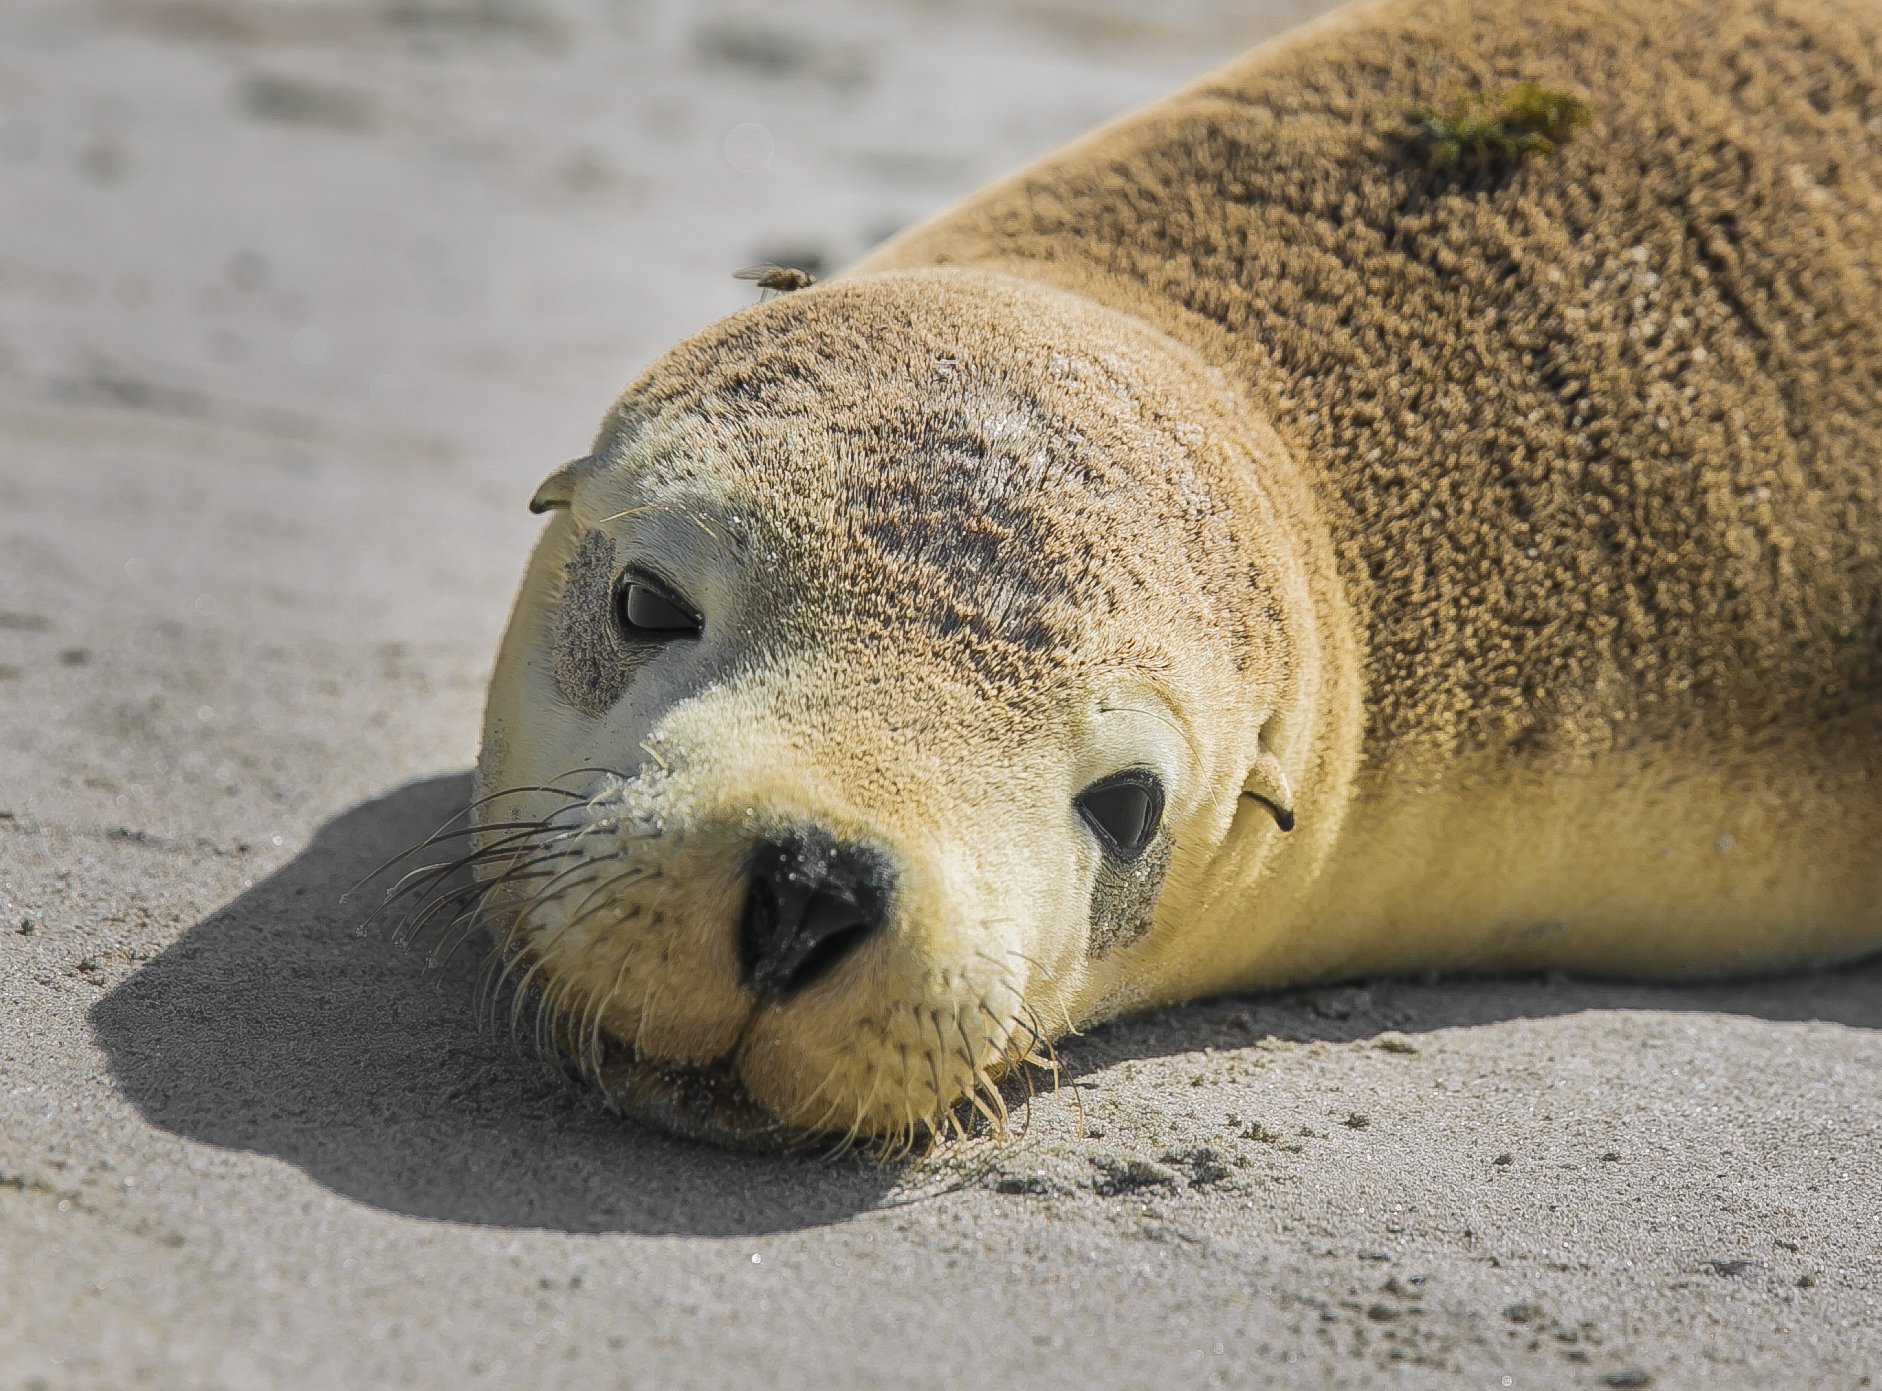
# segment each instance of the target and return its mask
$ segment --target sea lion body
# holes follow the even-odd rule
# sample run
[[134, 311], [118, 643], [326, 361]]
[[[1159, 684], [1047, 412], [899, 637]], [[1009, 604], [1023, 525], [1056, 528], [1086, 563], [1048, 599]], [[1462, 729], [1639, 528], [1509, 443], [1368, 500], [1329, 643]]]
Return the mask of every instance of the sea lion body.
[[[766, 1128], [911, 1135], [963, 1098], [993, 1107], [992, 1079], [1079, 1021], [1201, 993], [1415, 969], [1556, 968], [1677, 978], [1832, 962], [1882, 946], [1882, 18], [1861, 3], [1559, 3], [1535, 14], [1468, 0], [1347, 10], [1077, 144], [890, 244], [842, 279], [753, 308], [674, 351], [620, 401], [590, 455], [544, 488], [554, 519], [528, 575], [493, 684], [482, 779], [490, 793], [595, 765], [621, 770], [577, 812], [532, 803], [543, 825], [630, 824], [656, 849], [638, 871], [681, 898], [628, 906], [651, 930], [551, 903], [509, 939], [566, 1023], [560, 1045], [667, 1122], [729, 1139]], [[884, 866], [868, 940], [798, 995], [752, 988], [750, 844], [777, 845], [811, 823]], [[1551, 152], [1461, 171], [1422, 158], [1403, 130], [1406, 109], [1530, 80], [1579, 94], [1591, 124]], [[604, 601], [644, 548], [720, 569], [692, 646], [610, 647]], [[1112, 770], [1156, 788], [1158, 837], [1124, 860], [1072, 810]]]
[[[1395, 4], [1347, 10], [1080, 144], [885, 249], [863, 266], [970, 265], [1061, 286], [1152, 322], [1219, 365], [1283, 441], [1322, 505], [1360, 645], [1364, 725], [1341, 845], [1304, 914], [1269, 951], [1224, 945], [1237, 964], [1211, 986], [1437, 966], [1548, 966], [1673, 976], [1795, 965], [1879, 945], [1882, 730], [1882, 101], [1878, 96], [1879, 10], [1855, 4], [1553, 4], [1535, 13], [1479, 4]], [[1586, 94], [1593, 129], [1493, 187], [1407, 170], [1381, 125], [1411, 104], [1536, 78]]]

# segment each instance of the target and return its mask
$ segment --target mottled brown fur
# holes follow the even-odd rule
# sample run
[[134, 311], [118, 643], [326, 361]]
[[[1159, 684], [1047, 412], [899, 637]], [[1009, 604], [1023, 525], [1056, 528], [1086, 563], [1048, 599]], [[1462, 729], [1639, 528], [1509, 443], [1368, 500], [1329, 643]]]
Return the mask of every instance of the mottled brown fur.
[[[1808, 720], [1829, 759], [1874, 746], [1882, 693], [1882, 202], [1882, 26], [1876, 6], [1832, 0], [1565, 0], [1545, 6], [1423, 0], [1364, 7], [1263, 50], [893, 243], [867, 267], [942, 264], [993, 268], [1065, 286], [1153, 321], [1230, 370], [1321, 488], [1365, 641], [1369, 767], [1402, 778], [1476, 751], [1571, 759], [1647, 743], [1693, 747], [1761, 740]], [[1486, 183], [1409, 159], [1394, 131], [1406, 108], [1532, 78], [1585, 95], [1593, 124], [1557, 151]]]
[[[1198, 605], [1238, 621], [1248, 612], [1250, 575], [1220, 560], [1236, 549], [1229, 505], [1193, 482], [1181, 422], [1163, 419], [1089, 345], [1068, 340], [1001, 353], [982, 311], [937, 287], [892, 298], [839, 284], [762, 306], [763, 313], [719, 324], [669, 354], [660, 373], [627, 394], [601, 430], [594, 467], [627, 455], [664, 428], [724, 430], [740, 458], [735, 470], [760, 479], [774, 502], [739, 528], [739, 544], [761, 551], [771, 590], [764, 624], [752, 632], [745, 659], [845, 642], [873, 652], [934, 650], [934, 670], [972, 669], [991, 688], [1035, 690], [1074, 653], [1087, 663], [1099, 655], [1080, 647], [1113, 613], [1159, 588], [1150, 576], [1183, 566]], [[648, 477], [671, 487], [702, 465], [695, 451], [665, 454]], [[1239, 621], [1218, 624], [1219, 640], [1246, 661], [1250, 631]], [[708, 492], [724, 488], [717, 460], [704, 467]]]

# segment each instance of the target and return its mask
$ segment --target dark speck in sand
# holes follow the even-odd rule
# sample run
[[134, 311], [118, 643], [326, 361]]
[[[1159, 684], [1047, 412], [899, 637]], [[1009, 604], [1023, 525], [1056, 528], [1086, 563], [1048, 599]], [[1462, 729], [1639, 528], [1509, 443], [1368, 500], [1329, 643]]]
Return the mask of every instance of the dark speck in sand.
[[1028, 1173], [1003, 1175], [992, 1184], [993, 1191], [1001, 1194], [1019, 1196], [1055, 1196], [1066, 1192], [1064, 1185], [1043, 1174]]
[[1123, 1160], [1100, 1156], [1092, 1161], [1099, 1174], [1091, 1184], [1092, 1191], [1100, 1196], [1111, 1197], [1125, 1196], [1157, 1188], [1174, 1191], [1181, 1186], [1178, 1175], [1169, 1168], [1141, 1159]]
[[1232, 1170], [1226, 1154], [1212, 1146], [1204, 1145], [1178, 1151], [1167, 1152], [1161, 1157], [1165, 1163], [1187, 1173], [1192, 1187], [1205, 1187], [1230, 1177]]

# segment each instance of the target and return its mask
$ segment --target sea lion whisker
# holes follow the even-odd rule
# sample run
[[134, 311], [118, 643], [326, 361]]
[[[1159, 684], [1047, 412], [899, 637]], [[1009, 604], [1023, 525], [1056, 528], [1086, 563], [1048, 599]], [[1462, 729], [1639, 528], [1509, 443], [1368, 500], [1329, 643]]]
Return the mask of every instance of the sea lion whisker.
[[578, 1077], [580, 1072], [557, 1043], [567, 1024], [568, 983], [558, 978], [538, 992], [529, 1027], [524, 1036], [525, 1045], [540, 1065], [567, 1078], [573, 1070]]
[[[1000, 980], [1011, 992], [1024, 1017], [1016, 1014], [1010, 1023], [1025, 1028], [1034, 1040], [1035, 1048], [1043, 1048], [1049, 1060], [1037, 1058], [1031, 1050], [1020, 1055], [1019, 1061], [1056, 1073], [1058, 1067], [1056, 1052], [1048, 1032], [1031, 1004], [1026, 1001], [1023, 989], [1012, 980], [1002, 962], [981, 952], [975, 952], [977, 956], [1000, 972]], [[1070, 1013], [1061, 990], [1048, 974], [1046, 983], [1052, 986], [1061, 1011], [1066, 1017], [1065, 1033], [1078, 1037], [1080, 1031], [1072, 1025]], [[1033, 959], [1020, 952], [1007, 952], [1008, 956], [1038, 967]]]
[[598, 876], [606, 873], [611, 861], [585, 856], [574, 864], [559, 872], [556, 879], [540, 887], [526, 908], [527, 912], [533, 912], [540, 906], [554, 901], [572, 891], [571, 885], [560, 882], [565, 879], [574, 880], [582, 870], [593, 869]]
[[906, 1143], [898, 1155], [898, 1161], [904, 1161], [917, 1156], [923, 1151], [924, 1141], [933, 1134], [932, 1117], [926, 1113], [915, 1102], [912, 1094], [905, 1108], [907, 1115]]
[[[521, 1021], [522, 1028], [514, 1037], [514, 1047], [532, 1056], [539, 1065], [547, 1062], [542, 1036], [546, 1020], [554, 1019], [554, 1000], [566, 983], [557, 976], [529, 993], [528, 1006]], [[513, 1025], [520, 1021], [513, 1020]]]
[[505, 867], [500, 872], [473, 879], [470, 883], [451, 886], [451, 875], [444, 876], [432, 884], [407, 911], [395, 933], [395, 937], [415, 920], [431, 914], [440, 904], [474, 895], [482, 898], [528, 878], [549, 876], [546, 867], [577, 852], [571, 848], [556, 849], [549, 845], [536, 848], [520, 848], [498, 857]]
[[596, 888], [590, 888], [588, 896], [570, 910], [570, 917], [580, 917], [599, 894], [608, 894], [628, 883], [637, 883], [642, 879], [659, 879], [661, 873], [653, 867], [636, 860], [628, 860], [619, 872]]
[[965, 1090], [964, 1095], [965, 1102], [987, 1123], [989, 1139], [1001, 1139], [1005, 1133], [1005, 1123], [1003, 1114], [996, 1115], [995, 1111], [990, 1108], [980, 1087], [976, 1085]]
[[[933, 1093], [932, 1114], [938, 1117], [943, 1117], [950, 1114], [946, 1090], [943, 1085], [936, 1051], [923, 1047], [923, 1054], [932, 1077]], [[939, 1040], [939, 1024], [937, 1019], [936, 1032]], [[916, 1009], [915, 1014], [919, 1017], [921, 1011]]]
[[911, 1152], [915, 1129], [919, 1123], [913, 1102], [912, 1075], [906, 1043], [898, 1040], [896, 1044], [896, 1053], [900, 1066], [900, 1096], [903, 1118], [895, 1135], [897, 1139], [885, 1156], [885, 1162], [896, 1162]]
[[[635, 1034], [632, 1044], [636, 1055], [645, 1055], [645, 1046], [643, 1040], [646, 1028], [653, 1015], [653, 1009], [660, 982], [660, 971], [656, 969], [646, 972], [647, 982], [635, 1020]], [[664, 949], [660, 965], [665, 965], [666, 955]]]
[[440, 932], [438, 940], [426, 955], [426, 969], [441, 971], [447, 970], [464, 944], [477, 936], [481, 929], [487, 929], [488, 924], [482, 913], [466, 915]]
[[479, 982], [475, 1003], [476, 1016], [480, 1028], [493, 1038], [499, 1033], [502, 1004], [505, 995], [513, 986], [512, 974], [517, 960], [516, 955], [494, 951], [487, 957]]
[[[382, 863], [342, 895], [343, 901], [393, 865], [441, 840], [482, 833], [494, 828], [474, 822], [475, 812], [501, 798], [531, 792], [554, 793], [573, 800], [580, 800], [580, 794], [549, 784], [527, 784], [498, 790], [479, 797], [451, 815], [429, 835]], [[461, 819], [467, 820], [465, 826], [454, 828], [454, 824]], [[519, 827], [533, 823], [517, 822], [508, 824]]]
[[[437, 833], [407, 848], [385, 862], [354, 889], [361, 887], [386, 869], [423, 851], [448, 842], [511, 832], [539, 833], [557, 829], [552, 819], [546, 818], [524, 821], [486, 822]], [[436, 862], [416, 868], [421, 869], [432, 867]], [[477, 848], [491, 848], [488, 844]]]
[[869, 1069], [870, 1087], [854, 1109], [854, 1117], [844, 1139], [843, 1149], [839, 1153], [845, 1152], [856, 1143], [861, 1133], [861, 1127], [869, 1114], [869, 1110], [880, 1087], [882, 1070], [876, 1054], [864, 1053], [864, 1059]]
[[[629, 775], [615, 767], [600, 765], [580, 765], [566, 770], [558, 775], [558, 779], [574, 777], [579, 774], [591, 774], [616, 777], [625, 782], [631, 781]], [[589, 796], [585, 793], [582, 800], [587, 800]]]
[[659, 871], [645, 864], [631, 863], [617, 874], [606, 879], [590, 891], [570, 913], [568, 927], [573, 927], [587, 920], [592, 913], [608, 905], [604, 902], [591, 909], [589, 905], [597, 898], [630, 884], [660, 879]]
[[584, 857], [557, 873], [547, 882], [538, 887], [527, 902], [521, 906], [506, 928], [504, 942], [506, 946], [520, 942], [522, 934], [532, 918], [548, 905], [559, 900], [579, 887], [594, 882], [580, 876], [592, 870], [596, 879], [605, 874], [607, 862]]
[[1012, 1028], [1018, 1021], [1009, 1019], [994, 1012], [989, 1003], [984, 997], [978, 997], [976, 1001], [976, 1008], [987, 1017], [997, 1030], [1010, 1035]]
[[557, 1036], [567, 1021], [568, 1000], [573, 987], [568, 978], [554, 980], [541, 996], [531, 1036], [538, 1059], [546, 1064], [556, 1064], [565, 1074], [568, 1067], [568, 1054], [557, 1046]]
[[833, 1143], [832, 1147], [823, 1153], [820, 1158], [824, 1163], [833, 1165], [841, 1161], [854, 1149], [856, 1144], [854, 1122], [852, 1122], [852, 1128]]
[[474, 997], [474, 1011], [480, 1027], [494, 1036], [498, 1029], [498, 1020], [502, 997], [513, 983], [513, 973], [528, 954], [515, 940], [515, 923], [513, 918], [501, 936], [495, 937], [480, 967]]
[[[803, 1128], [809, 1144], [809, 1137], [826, 1138], [830, 1132], [826, 1129], [829, 1119], [841, 1110], [844, 1098], [839, 1095], [833, 1095], [815, 1121]], [[799, 1109], [809, 1106], [836, 1077], [842, 1068], [845, 1059], [840, 1056], [832, 1060], [817, 1088], [800, 1103]], [[826, 1150], [820, 1157], [827, 1161], [834, 1156]]]
[[[1019, 1004], [1020, 1014], [1015, 1016], [1015, 1022], [1025, 1028], [1034, 1041], [1031, 1052], [1021, 1061], [1052, 1074], [1054, 1092], [1058, 1091], [1060, 1084], [1061, 1064], [1052, 1041], [1045, 1035], [1035, 1012], [1029, 1004], [1022, 1000]], [[1046, 1056], [1042, 1059], [1036, 1056], [1041, 1048]]]
[[[971, 1046], [966, 1044], [966, 1033], [962, 1030], [963, 1050], [952, 1054], [966, 1073], [966, 1081], [961, 1090], [965, 1101], [987, 1121], [989, 1138], [1000, 1139], [1005, 1133], [1005, 1106], [996, 1089], [985, 1081], [983, 1071], [975, 1060]], [[960, 1017], [956, 1015], [957, 1026]]]
[[[1056, 984], [1058, 979], [1056, 972], [1030, 955], [1015, 949], [1008, 949], [1004, 954], [1009, 957], [1021, 961], [1039, 974], [1040, 978], [1050, 983]], [[1001, 965], [982, 953], [975, 953], [992, 964]], [[1004, 920], [998, 919], [982, 920], [987, 926]]]
[[[533, 945], [534, 962], [516, 987], [519, 998], [528, 992], [536, 972], [545, 967], [556, 944], [580, 926], [581, 919], [568, 919], [551, 933], [547, 940]], [[551, 902], [545, 894], [531, 901], [524, 913], [534, 913], [542, 903]], [[513, 1036], [516, 1031], [516, 1015], [513, 1008], [509, 1019]], [[593, 862], [583, 862], [582, 866], [575, 866], [579, 869], [590, 867]], [[571, 892], [565, 888], [558, 896]]]
[[[496, 884], [495, 880], [452, 886], [447, 883], [434, 886], [424, 897], [417, 900], [395, 919], [388, 919], [390, 926], [385, 938], [391, 944], [409, 949], [415, 945], [433, 918], [448, 912], [446, 931], [464, 915], [485, 903]], [[506, 872], [506, 883], [520, 882], [533, 876], [530, 865], [524, 864]], [[372, 924], [362, 924], [362, 931]]]
[[[429, 955], [430, 966], [444, 966], [466, 939], [482, 926], [489, 926], [501, 952], [513, 945], [520, 915], [512, 918], [499, 934], [491, 922], [489, 903], [493, 891], [505, 886], [499, 881], [491, 881], [459, 908], [441, 928]], [[583, 867], [579, 864], [567, 870], [546, 869], [517, 874], [514, 883], [538, 879], [550, 880], [534, 890], [533, 898], [523, 905], [523, 914], [539, 903], [551, 902], [556, 895], [546, 891], [554, 881]]]
[[600, 519], [598, 524], [605, 524], [654, 511], [670, 511], [678, 514], [695, 525], [720, 547], [729, 551], [734, 549], [696, 513], [691, 509], [677, 503], [668, 503], [647, 504], [622, 511]]
[[[513, 916], [487, 958], [478, 991], [480, 1015], [487, 1002], [493, 1011], [490, 1022], [493, 1029], [496, 1023], [494, 1011], [500, 995], [509, 983], [517, 962], [527, 954], [520, 941], [530, 918], [542, 907], [554, 901], [573, 886], [587, 882], [577, 877], [572, 884], [554, 888], [554, 880], [538, 889], [535, 895]], [[592, 862], [585, 861], [557, 875], [557, 879], [592, 868]], [[490, 969], [496, 967], [493, 977]]]
[[[941, 1007], [930, 1007], [927, 1012], [935, 1027], [935, 1050], [929, 1058], [945, 1058], [949, 1064], [949, 1093], [945, 1104], [951, 1112], [966, 1099], [970, 1106], [973, 1080], [973, 1060], [956, 1053], [941, 1020]], [[954, 1065], [957, 1061], [968, 1072], [964, 1084], [954, 1084]], [[960, 1012], [949, 1010], [956, 1025], [960, 1024]]]
[[[1050, 1053], [1051, 1043], [1034, 1023], [1018, 1013], [1005, 1016], [997, 1015], [984, 998], [976, 1001], [977, 1006], [995, 1025], [1006, 1040], [1003, 1046], [1006, 1056], [1014, 1067], [1035, 1067], [1041, 1070], [1054, 1072], [1056, 1089], [1056, 1060], [1049, 1056], [1041, 1056], [1038, 1050], [1042, 1047]], [[1017, 1036], [1017, 1030], [1024, 1030], [1032, 1041], [1024, 1044]], [[1028, 1009], [1016, 995], [1016, 1004], [1023, 1009]]]
[[510, 1033], [513, 1044], [520, 1046], [521, 1042], [519, 1024], [526, 1005], [533, 1002], [533, 983], [537, 974], [546, 964], [546, 958], [538, 955], [513, 988], [512, 1005], [510, 1016]]
[[567, 1047], [562, 1049], [583, 1081], [590, 1082], [596, 1069], [591, 1048], [592, 1032], [602, 1004], [597, 992], [591, 992], [582, 998], [574, 1011], [568, 1035]]
[[[536, 835], [545, 834], [541, 830], [534, 832], [520, 832], [494, 844], [474, 850], [448, 861], [419, 867], [407, 873], [388, 890], [384, 899], [362, 923], [362, 930], [367, 929], [392, 907], [414, 893], [425, 894], [463, 869], [528, 853], [522, 847]], [[557, 837], [545, 843], [556, 843]]]
[[1019, 1137], [1022, 1141], [1029, 1133], [1036, 1091], [1032, 1078], [1032, 1069], [1024, 1065], [1028, 1059], [1022, 1057], [1016, 1057], [1009, 1075], [1015, 1076], [1025, 1088], [1025, 1094], [1020, 1125]]
[[493, 894], [505, 888], [534, 880], [550, 878], [557, 872], [546, 866], [560, 855], [545, 855], [539, 859], [525, 862], [510, 869], [503, 876], [438, 894], [424, 902], [398, 924], [391, 937], [395, 944], [410, 948], [419, 942], [432, 919], [455, 903], [440, 933], [448, 932], [460, 922], [483, 912]]
[[[428, 965], [441, 968], [454, 956], [459, 946], [481, 926], [490, 926], [490, 899], [494, 891], [510, 882], [514, 870], [496, 879], [486, 881], [482, 893], [455, 913], [449, 923], [439, 930], [439, 936], [428, 957]], [[540, 874], [532, 873], [520, 876], [513, 882], [522, 882], [527, 879], [544, 878], [550, 880], [533, 891], [530, 899], [524, 906], [524, 910], [538, 901], [547, 901], [555, 896], [551, 889], [554, 880], [582, 867], [580, 863], [562, 870], [545, 870]], [[571, 849], [544, 855], [528, 865], [548, 864], [576, 852]], [[508, 942], [508, 928], [498, 939], [500, 943]], [[447, 949], [445, 944], [454, 932], [455, 938]]]
[[988, 1074], [986, 1068], [979, 1060], [980, 1049], [976, 1047], [970, 1038], [964, 1015], [956, 1010], [954, 1016], [956, 1029], [960, 1036], [963, 1048], [962, 1060], [971, 1075], [975, 1086], [984, 1089], [1000, 1113], [996, 1128], [1000, 1133], [1004, 1132], [1007, 1116], [1007, 1108], [995, 1082]]
[[601, 1025], [607, 1006], [611, 1004], [623, 985], [633, 958], [631, 954], [623, 952], [614, 980], [605, 995], [598, 997], [593, 1016], [590, 1044], [593, 1051], [595, 1071], [599, 1074], [601, 1067], [600, 1045]]
[[[1132, 706], [1113, 705], [1099, 707], [1100, 713], [1134, 713], [1158, 720], [1174, 731], [1183, 739], [1192, 769], [1204, 763], [1203, 751], [1193, 731], [1177, 720], [1167, 712]], [[1174, 704], [1182, 704], [1180, 694], [1168, 691], [1167, 696]], [[1139, 680], [1147, 679], [1147, 674], [1140, 670], [1133, 673]]]
[[[847, 1059], [846, 1054], [838, 1053], [831, 1060], [824, 1072], [823, 1077], [818, 1086], [804, 1096], [799, 1102], [795, 1103], [797, 1109], [801, 1110], [811, 1105], [834, 1080]], [[822, 1124], [821, 1116], [817, 1125]]]
[[[341, 901], [345, 902], [376, 878], [394, 866], [435, 845], [473, 835], [486, 835], [494, 832], [548, 829], [551, 824], [546, 818], [542, 820], [473, 824], [453, 830], [442, 829], [404, 849], [381, 863], [341, 895]], [[419, 867], [404, 877], [438, 867], [434, 864]]]

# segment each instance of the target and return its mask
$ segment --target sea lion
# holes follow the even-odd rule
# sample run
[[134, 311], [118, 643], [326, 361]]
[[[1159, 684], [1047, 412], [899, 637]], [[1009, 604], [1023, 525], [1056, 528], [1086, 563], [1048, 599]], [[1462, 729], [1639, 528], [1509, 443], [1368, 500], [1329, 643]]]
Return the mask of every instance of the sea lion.
[[[544, 482], [532, 505], [549, 516], [496, 663], [480, 767], [474, 892], [554, 1047], [627, 1109], [729, 1144], [828, 1135], [898, 1149], [967, 1118], [1005, 1114], [999, 1082], [1083, 1022], [1201, 994], [1409, 970], [1563, 969], [1677, 978], [1835, 962], [1882, 944], [1882, 10], [1851, 0], [1558, 0], [1537, 10], [1478, 0], [1393, 0], [1340, 13], [1078, 143], [885, 246], [842, 277], [767, 299], [672, 349], [614, 404], [588, 454]], [[1523, 127], [1508, 115], [1540, 92], [1559, 121]]]

